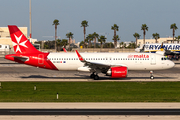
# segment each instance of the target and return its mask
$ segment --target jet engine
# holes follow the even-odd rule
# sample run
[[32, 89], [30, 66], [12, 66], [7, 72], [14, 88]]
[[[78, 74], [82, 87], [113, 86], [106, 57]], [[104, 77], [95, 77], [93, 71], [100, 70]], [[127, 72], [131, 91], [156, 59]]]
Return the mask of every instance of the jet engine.
[[123, 66], [119, 66], [121, 67], [112, 67], [107, 71], [106, 75], [111, 76], [111, 78], [123, 78], [127, 77], [128, 71], [127, 67]]

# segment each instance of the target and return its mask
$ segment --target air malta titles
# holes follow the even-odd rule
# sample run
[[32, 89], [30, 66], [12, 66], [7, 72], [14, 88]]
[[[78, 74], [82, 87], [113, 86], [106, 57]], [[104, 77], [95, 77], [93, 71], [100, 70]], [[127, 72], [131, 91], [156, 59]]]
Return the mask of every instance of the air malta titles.
[[149, 58], [149, 55], [142, 54], [140, 55], [128, 55], [128, 58]]

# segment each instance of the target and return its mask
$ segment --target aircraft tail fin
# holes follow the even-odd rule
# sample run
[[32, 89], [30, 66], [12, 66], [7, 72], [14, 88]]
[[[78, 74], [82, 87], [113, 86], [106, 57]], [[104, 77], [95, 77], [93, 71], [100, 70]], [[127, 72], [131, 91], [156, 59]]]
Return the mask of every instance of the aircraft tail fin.
[[16, 25], [8, 25], [9, 30], [11, 38], [13, 44], [14, 52], [18, 54], [19, 53], [38, 53], [41, 52], [37, 50], [30, 42], [25, 36], [19, 29]]
[[155, 53], [162, 55], [166, 54], [165, 53], [164, 46], [162, 42], [161, 46], [160, 51], [158, 51]]
[[164, 47], [162, 42], [161, 46], [160, 51], [164, 51]]

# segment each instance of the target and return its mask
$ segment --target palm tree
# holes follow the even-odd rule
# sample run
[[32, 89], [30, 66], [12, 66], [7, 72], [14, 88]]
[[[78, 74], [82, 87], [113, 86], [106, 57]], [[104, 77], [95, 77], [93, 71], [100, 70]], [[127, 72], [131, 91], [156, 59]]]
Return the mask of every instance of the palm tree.
[[102, 49], [103, 42], [104, 44], [106, 40], [105, 36], [101, 35], [98, 40], [99, 43], [100, 41], [101, 47]]
[[174, 38], [176, 39], [174, 40], [178, 41], [178, 44], [180, 40], [180, 36]]
[[137, 46], [137, 39], [139, 39], [141, 35], [139, 35], [139, 34], [135, 32], [133, 35], [136, 39], [136, 48]]
[[55, 25], [55, 53], [56, 51], [56, 45], [57, 33], [57, 25], [59, 25], [59, 20], [55, 19], [53, 22], [53, 25]]
[[[81, 27], [85, 28], [83, 29], [84, 35], [84, 44], [85, 42], [85, 37], [86, 31], [86, 27], [88, 27], [88, 21], [85, 20], [81, 22]], [[84, 46], [82, 47], [85, 47], [85, 43]]]
[[[116, 43], [114, 43], [115, 49], [117, 46], [117, 41], [120, 40], [119, 36], [117, 34], [115, 38], [114, 36], [112, 40], [116, 39]], [[116, 45], [115, 46], [115, 44], [116, 44]]]
[[61, 40], [59, 39], [57, 39], [56, 43], [58, 51], [60, 50], [61, 46], [60, 47], [61, 43]]
[[120, 44], [120, 48], [122, 46], [123, 49], [124, 42], [121, 42]]
[[176, 23], [172, 24], [171, 23], [170, 29], [173, 29], [173, 44], [174, 42], [175, 30], [179, 29], [178, 28], [176, 25]]
[[61, 44], [62, 47], [63, 45], [66, 50], [66, 45], [68, 45], [68, 40], [66, 39], [62, 39]]
[[74, 33], [70, 32], [66, 34], [67, 38], [69, 38], [69, 48], [68, 48], [70, 51], [70, 39], [73, 39], [73, 34]]
[[81, 41], [79, 45], [80, 46], [84, 46], [85, 45], [84, 41]]
[[160, 36], [158, 33], [153, 33], [152, 35], [155, 40], [155, 43], [159, 43], [157, 41], [158, 38], [159, 40]]
[[95, 31], [92, 35], [92, 36], [94, 39], [94, 48], [96, 48], [96, 38], [100, 37], [99, 36]]
[[88, 40], [89, 44], [89, 48], [91, 48], [91, 41], [93, 40], [93, 36], [94, 35], [90, 34], [85, 38]]
[[114, 45], [116, 49], [117, 46], [117, 42], [116, 35], [116, 31], [119, 31], [119, 26], [116, 25], [118, 24], [113, 24], [115, 25], [111, 26], [111, 30], [114, 30], [114, 37], [113, 35], [114, 41]]
[[145, 39], [146, 31], [148, 31], [148, 28], [146, 24], [142, 24], [141, 29], [142, 31], [143, 29], [143, 33], [144, 39], [143, 44], [145, 44]]

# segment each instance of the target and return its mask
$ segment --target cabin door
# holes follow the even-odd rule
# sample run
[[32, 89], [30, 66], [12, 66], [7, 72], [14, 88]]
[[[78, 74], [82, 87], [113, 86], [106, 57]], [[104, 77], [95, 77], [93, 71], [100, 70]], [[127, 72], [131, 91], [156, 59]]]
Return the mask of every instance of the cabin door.
[[43, 54], [39, 54], [38, 57], [38, 64], [44, 64], [44, 55]]
[[151, 63], [151, 65], [156, 65], [156, 56], [155, 55], [151, 55], [150, 59]]

